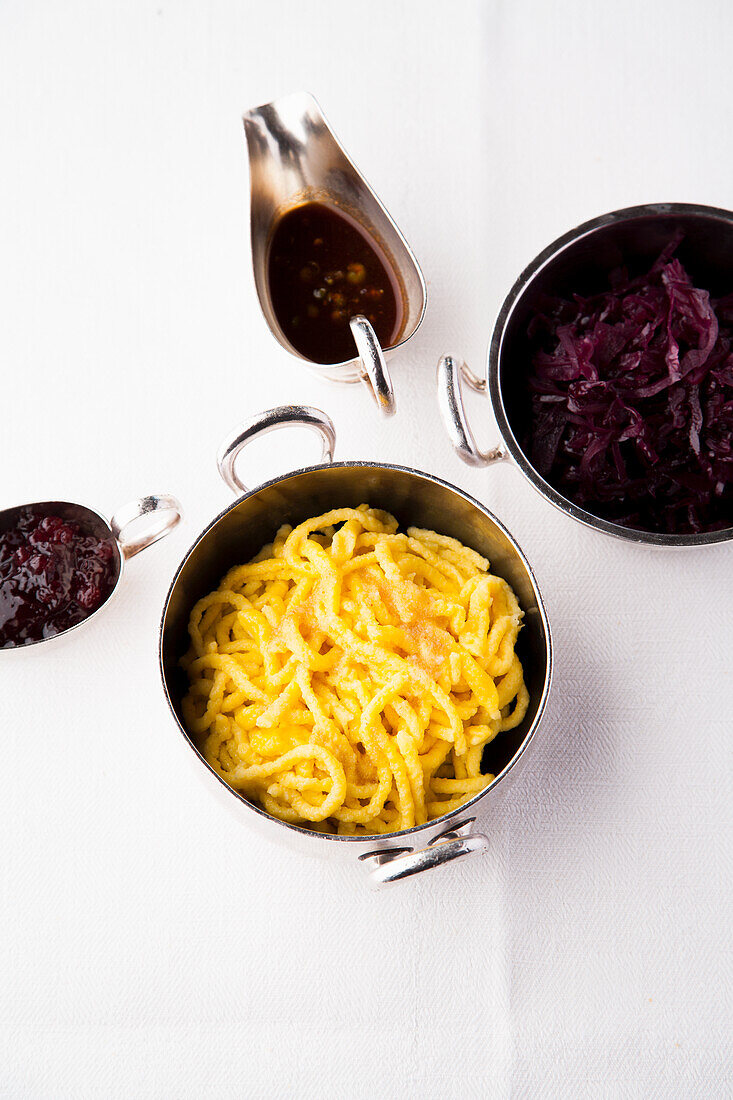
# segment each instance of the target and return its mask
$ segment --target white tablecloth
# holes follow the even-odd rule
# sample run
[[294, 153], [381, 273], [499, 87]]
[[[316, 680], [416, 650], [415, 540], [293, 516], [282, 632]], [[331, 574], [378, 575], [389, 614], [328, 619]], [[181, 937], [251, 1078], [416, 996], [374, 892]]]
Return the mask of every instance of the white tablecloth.
[[[341, 3], [4, 0], [0, 7], [0, 262], [3, 503], [71, 497], [106, 511], [149, 491], [173, 490], [186, 505], [186, 523], [166, 541], [130, 563], [123, 591], [105, 616], [62, 646], [0, 657], [3, 738], [0, 1093], [14, 1097], [721, 1097], [731, 1093], [731, 547], [676, 553], [644, 551], [586, 530], [546, 505], [514, 469], [471, 471], [454, 458], [439, 421], [432, 380], [438, 354], [453, 351], [480, 368], [498, 304], [525, 262], [562, 231], [599, 212], [638, 202], [680, 200], [733, 206], [731, 7], [725, 2], [406, 2]], [[480, 497], [506, 522], [535, 566], [554, 630], [557, 660], [552, 700], [526, 767], [499, 819], [485, 818], [491, 842], [487, 855], [374, 895], [361, 868], [305, 860], [250, 833], [202, 785], [163, 701], [156, 664], [157, 621], [172, 571], [198, 532], [229, 499], [213, 463], [219, 439], [239, 418], [285, 401], [322, 405], [338, 424], [338, 457], [396, 461], [433, 471]], [[240, 114], [246, 107], [308, 87], [412, 243], [430, 284], [424, 326], [393, 364], [400, 414], [380, 423], [363, 389], [321, 383], [274, 344], [256, 303], [249, 260], [247, 168]], [[251, 482], [317, 458], [312, 438], [279, 432], [248, 460]], [[474, 401], [483, 442], [497, 437], [486, 404]]]

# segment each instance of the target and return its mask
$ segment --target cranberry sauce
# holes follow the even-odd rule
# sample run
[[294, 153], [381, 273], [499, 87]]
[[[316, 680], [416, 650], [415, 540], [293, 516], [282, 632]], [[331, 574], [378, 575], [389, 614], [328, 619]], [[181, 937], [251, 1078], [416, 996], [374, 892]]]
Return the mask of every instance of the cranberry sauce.
[[20, 646], [54, 636], [84, 620], [109, 597], [119, 574], [118, 556], [112, 539], [96, 537], [83, 523], [69, 520], [55, 514], [46, 514], [35, 506], [18, 511], [13, 527], [0, 532], [0, 649]]
[[357, 352], [348, 322], [354, 315], [364, 315], [371, 323], [382, 346], [387, 349], [397, 341], [403, 322], [402, 296], [391, 265], [375, 241], [353, 220], [332, 207], [316, 202], [308, 202], [285, 213], [276, 225], [269, 251], [268, 280], [273, 310], [284, 335], [295, 350], [314, 363], [325, 364], [344, 362], [356, 358]]

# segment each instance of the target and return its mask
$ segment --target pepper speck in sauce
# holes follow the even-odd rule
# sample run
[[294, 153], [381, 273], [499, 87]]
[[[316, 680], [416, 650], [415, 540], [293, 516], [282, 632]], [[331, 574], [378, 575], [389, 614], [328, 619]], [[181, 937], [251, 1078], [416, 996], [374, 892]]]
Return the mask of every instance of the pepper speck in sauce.
[[402, 300], [397, 281], [389, 263], [377, 245], [355, 221], [333, 208], [320, 203], [308, 202], [285, 213], [276, 225], [269, 252], [268, 279], [272, 307], [284, 336], [297, 352], [312, 362], [326, 364], [343, 362], [355, 358], [357, 353], [348, 320], [355, 315], [364, 315], [372, 325], [382, 348], [395, 344], [400, 332], [403, 318]]

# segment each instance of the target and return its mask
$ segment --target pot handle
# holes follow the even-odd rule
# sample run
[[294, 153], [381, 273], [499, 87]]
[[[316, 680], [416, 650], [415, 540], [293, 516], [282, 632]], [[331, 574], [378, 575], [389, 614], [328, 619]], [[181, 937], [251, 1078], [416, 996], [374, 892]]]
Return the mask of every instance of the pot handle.
[[361, 856], [361, 860], [371, 864], [371, 884], [377, 888], [399, 881], [424, 871], [439, 867], [477, 852], [484, 851], [488, 846], [488, 838], [482, 834], [471, 834], [474, 818], [453, 827], [430, 842], [425, 848], [412, 850], [403, 848], [383, 850]]
[[249, 442], [271, 431], [292, 425], [307, 427], [317, 432], [322, 441], [322, 464], [332, 463], [336, 439], [335, 428], [330, 418], [323, 412], [313, 407], [301, 405], [289, 405], [269, 409], [250, 418], [233, 430], [222, 442], [217, 457], [218, 467], [221, 477], [235, 494], [250, 492], [235, 471], [235, 463], [240, 453]]
[[350, 319], [350, 327], [359, 355], [361, 367], [360, 374], [362, 379], [369, 388], [379, 410], [388, 418], [396, 413], [396, 403], [390, 374], [386, 364], [382, 347], [370, 322], [362, 315], [356, 315]]
[[436, 375], [438, 391], [438, 402], [442, 418], [452, 444], [460, 458], [468, 465], [483, 467], [506, 457], [506, 452], [500, 445], [484, 452], [478, 446], [469, 425], [463, 399], [461, 384], [461, 375], [472, 389], [486, 394], [486, 382], [478, 378], [463, 361], [445, 354], [439, 359]]
[[[165, 536], [178, 524], [182, 517], [181, 505], [175, 497], [167, 494], [147, 496], [128, 503], [115, 511], [110, 522], [112, 533], [119, 544], [124, 558], [128, 559]], [[134, 523], [138, 532], [133, 536], [130, 529]]]

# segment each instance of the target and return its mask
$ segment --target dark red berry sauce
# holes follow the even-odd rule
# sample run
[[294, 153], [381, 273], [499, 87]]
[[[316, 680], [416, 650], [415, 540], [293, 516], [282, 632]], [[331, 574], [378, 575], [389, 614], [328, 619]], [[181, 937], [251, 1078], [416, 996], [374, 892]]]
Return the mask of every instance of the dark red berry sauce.
[[112, 539], [99, 538], [85, 531], [81, 525], [56, 515], [46, 515], [31, 508], [24, 508], [19, 514], [13, 527], [0, 533], [0, 648], [12, 648], [54, 636], [84, 620], [106, 600], [113, 588], [118, 575], [118, 565]]

